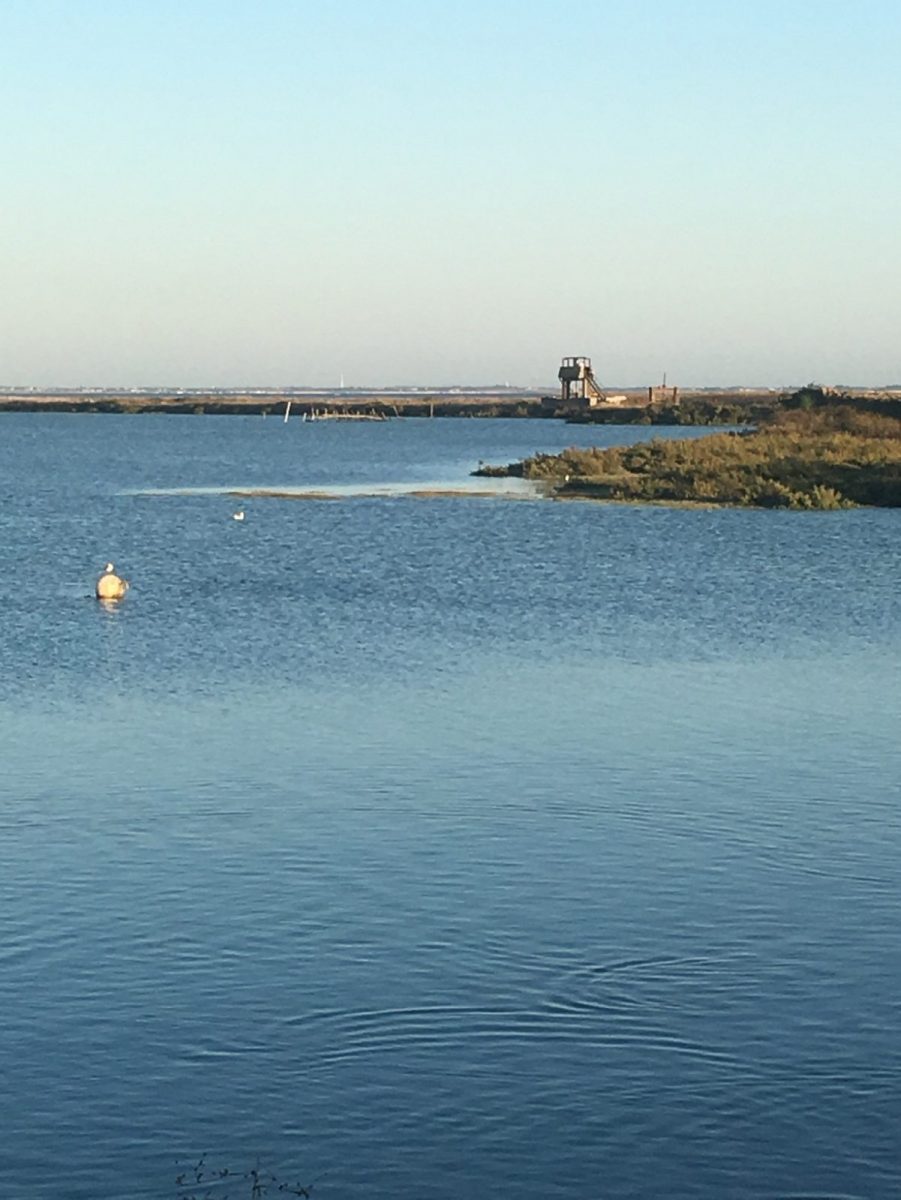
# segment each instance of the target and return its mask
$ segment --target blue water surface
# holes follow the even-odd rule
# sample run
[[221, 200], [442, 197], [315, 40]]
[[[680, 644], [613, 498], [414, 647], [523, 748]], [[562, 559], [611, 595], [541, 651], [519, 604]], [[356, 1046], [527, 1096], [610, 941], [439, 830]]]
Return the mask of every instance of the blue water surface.
[[[472, 467], [573, 444], [613, 444], [677, 431], [465, 419], [313, 424], [262, 417], [30, 415], [0, 416], [0, 730], [0, 1131], [0, 1194], [15, 1198], [177, 1197], [176, 1175], [191, 1160], [241, 1173], [260, 1161], [281, 1178], [311, 1183], [320, 1200], [449, 1198], [895, 1197], [901, 1193], [901, 1044], [899, 622], [900, 514], [885, 509], [816, 513], [675, 509], [527, 500], [393, 496], [247, 501], [242, 523], [224, 489], [439, 483], [465, 488]], [[91, 598], [94, 580], [109, 558], [133, 584], [124, 602], [107, 610]], [[209, 1195], [248, 1196], [248, 1183], [225, 1179]]]

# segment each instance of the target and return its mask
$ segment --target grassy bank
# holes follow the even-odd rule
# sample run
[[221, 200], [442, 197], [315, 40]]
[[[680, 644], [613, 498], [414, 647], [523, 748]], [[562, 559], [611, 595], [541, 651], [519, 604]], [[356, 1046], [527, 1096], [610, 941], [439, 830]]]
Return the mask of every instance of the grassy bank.
[[858, 505], [901, 506], [901, 418], [844, 406], [778, 412], [757, 431], [718, 434], [691, 440], [654, 440], [643, 444], [613, 448], [568, 449], [557, 455], [539, 455], [502, 468], [482, 468], [483, 473], [512, 475], [549, 482], [557, 496], [630, 501], [684, 502], [803, 509], [836, 509]]

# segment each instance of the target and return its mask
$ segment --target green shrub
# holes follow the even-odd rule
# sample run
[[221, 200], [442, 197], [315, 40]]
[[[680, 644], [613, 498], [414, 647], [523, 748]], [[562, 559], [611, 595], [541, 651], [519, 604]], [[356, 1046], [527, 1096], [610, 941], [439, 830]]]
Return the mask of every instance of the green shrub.
[[877, 412], [842, 405], [814, 406], [781, 413], [758, 430], [717, 434], [692, 440], [663, 439], [617, 448], [570, 448], [556, 455], [541, 454], [504, 468], [481, 468], [481, 473], [502, 473], [562, 484], [565, 491], [624, 499], [655, 499], [802, 509], [835, 510], [859, 504], [901, 506], [901, 419], [885, 411]]

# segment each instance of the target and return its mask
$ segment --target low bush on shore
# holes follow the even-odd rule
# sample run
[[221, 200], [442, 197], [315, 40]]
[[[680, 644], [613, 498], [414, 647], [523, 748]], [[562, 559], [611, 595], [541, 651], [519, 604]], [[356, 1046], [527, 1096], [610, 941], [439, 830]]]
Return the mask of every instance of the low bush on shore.
[[570, 448], [557, 455], [540, 454], [502, 469], [503, 473], [554, 484], [556, 494], [618, 500], [684, 502], [801, 509], [837, 509], [858, 505], [901, 506], [901, 418], [840, 406], [823, 409], [782, 410], [757, 431], [715, 434], [693, 440], [662, 440], [615, 448]]

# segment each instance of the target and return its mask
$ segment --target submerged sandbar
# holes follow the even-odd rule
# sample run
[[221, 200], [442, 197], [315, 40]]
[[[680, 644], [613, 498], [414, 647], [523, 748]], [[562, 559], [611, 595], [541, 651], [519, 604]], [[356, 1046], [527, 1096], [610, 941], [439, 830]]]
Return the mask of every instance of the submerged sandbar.
[[225, 494], [236, 499], [326, 500], [406, 498], [420, 499], [453, 498], [497, 499], [518, 500], [538, 498], [541, 494], [536, 488], [524, 488], [436, 487], [412, 486], [383, 487], [343, 489], [302, 489], [254, 488], [229, 490]]

